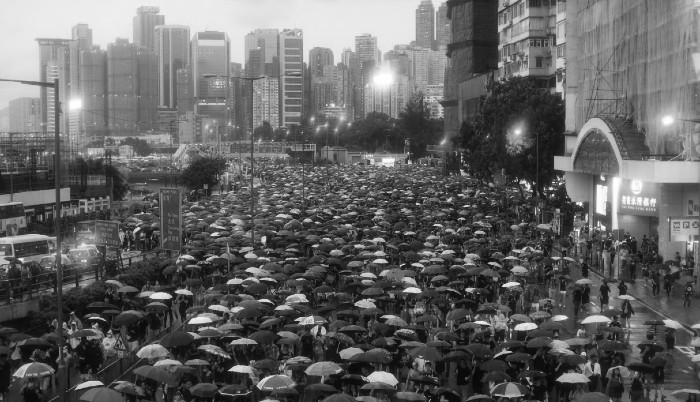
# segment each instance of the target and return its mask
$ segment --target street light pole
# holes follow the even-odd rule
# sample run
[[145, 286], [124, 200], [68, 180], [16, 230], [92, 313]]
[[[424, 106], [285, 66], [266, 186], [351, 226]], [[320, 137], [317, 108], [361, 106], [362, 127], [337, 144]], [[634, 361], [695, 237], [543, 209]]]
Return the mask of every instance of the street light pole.
[[64, 338], [62, 329], [63, 323], [62, 312], [63, 314], [62, 275], [61, 236], [60, 224], [61, 206], [60, 190], [61, 180], [60, 143], [60, 123], [59, 80], [55, 79], [51, 82], [15, 80], [7, 79], [0, 79], [0, 82], [13, 82], [28, 85], [54, 89], [54, 122], [55, 152], [54, 156], [55, 182], [55, 217], [56, 257], [55, 263], [57, 283], [56, 287], [57, 299], [56, 303], [57, 313], [58, 370], [57, 374], [59, 383], [58, 396], [59, 402], [65, 402], [66, 398], [66, 388], [67, 382], [65, 361], [63, 351]]

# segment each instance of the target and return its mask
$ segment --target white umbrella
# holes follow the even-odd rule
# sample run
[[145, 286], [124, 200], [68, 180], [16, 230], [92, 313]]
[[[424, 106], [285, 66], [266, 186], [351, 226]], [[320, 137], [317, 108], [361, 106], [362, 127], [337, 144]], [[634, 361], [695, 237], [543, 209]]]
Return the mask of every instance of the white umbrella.
[[568, 316], [564, 315], [556, 315], [550, 318], [551, 321], [555, 321], [555, 322], [567, 320], [568, 318]]
[[353, 347], [349, 348], [347, 348], [339, 352], [341, 359], [347, 360], [354, 356], [358, 354], [364, 353], [365, 352], [361, 349]]
[[393, 386], [397, 385], [398, 381], [394, 375], [390, 373], [383, 371], [375, 371], [366, 377], [369, 382], [378, 382], [387, 384]]
[[176, 366], [180, 366], [183, 364], [182, 363], [176, 360], [172, 359], [165, 359], [157, 361], [152, 365], [155, 367], [163, 367]]
[[169, 300], [173, 298], [173, 296], [167, 293], [163, 292], [157, 292], [149, 296], [150, 299], [155, 300]]
[[575, 384], [580, 383], [586, 383], [590, 381], [590, 379], [584, 375], [580, 373], [565, 373], [556, 379], [557, 382], [564, 383], [571, 383]]
[[674, 320], [663, 320], [665, 326], [669, 328], [676, 329], [681, 329], [682, 327], [682, 325], [678, 322]]
[[422, 293], [422, 290], [420, 288], [416, 287], [409, 287], [403, 290], [404, 293], [414, 294], [418, 294]]
[[376, 264], [380, 264], [382, 265], [390, 263], [387, 260], [382, 258], [379, 258], [372, 261], [374, 262], [372, 263]]
[[232, 278], [234, 279], [230, 279], [225, 283], [228, 285], [240, 285], [243, 283], [243, 279], [239, 278]]
[[254, 374], [254, 370], [251, 366], [245, 365], [235, 365], [227, 371], [232, 372], [250, 374]]
[[175, 293], [180, 295], [191, 296], [194, 294], [192, 292], [186, 289], [179, 289], [174, 292]]
[[208, 324], [213, 322], [214, 321], [210, 318], [206, 317], [194, 317], [187, 323], [190, 324], [194, 325], [201, 324]]
[[502, 285], [501, 287], [507, 288], [511, 288], [520, 286], [522, 285], [518, 282], [509, 282], [507, 283]]
[[516, 325], [514, 329], [517, 331], [527, 331], [536, 329], [538, 326], [537, 324], [530, 322], [526, 322], [528, 323], [523, 323]]
[[515, 274], [525, 274], [529, 272], [528, 269], [522, 266], [514, 266], [510, 271]]
[[376, 306], [373, 301], [372, 301], [368, 299], [364, 299], [354, 303], [355, 308], [356, 307], [361, 308], [376, 308]]
[[105, 385], [100, 381], [92, 380], [94, 381], [87, 381], [80, 384], [75, 387], [75, 390], [80, 390], [97, 387], [101, 387]]
[[592, 280], [585, 278], [584, 278], [577, 280], [576, 283], [582, 285], [590, 285], [593, 283]]
[[601, 315], [593, 315], [588, 317], [587, 317], [581, 321], [581, 324], [604, 323], [609, 323], [613, 320], [605, 316]]
[[252, 339], [246, 338], [241, 338], [233, 340], [230, 344], [233, 345], [256, 345], [259, 343], [258, 342]]
[[692, 325], [691, 328], [694, 329], [700, 329], [700, 323], [699, 323]]
[[226, 307], [222, 305], [212, 305], [208, 307], [210, 310], [222, 312], [227, 313], [230, 311], [229, 308]]
[[617, 299], [626, 300], [632, 301], [636, 299], [632, 296], [628, 295], [621, 295], [617, 297], [619, 298]]

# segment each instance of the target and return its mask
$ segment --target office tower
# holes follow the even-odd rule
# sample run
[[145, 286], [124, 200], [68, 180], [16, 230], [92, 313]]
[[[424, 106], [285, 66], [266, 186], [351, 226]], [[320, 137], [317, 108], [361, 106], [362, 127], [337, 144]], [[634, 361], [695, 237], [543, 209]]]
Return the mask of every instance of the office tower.
[[230, 73], [231, 77], [243, 77], [243, 66], [241, 63], [231, 62], [230, 65]]
[[[56, 101], [56, 93], [55, 88], [49, 86], [46, 90], [46, 112], [47, 120], [42, 124], [46, 128], [45, 132], [50, 133], [54, 132], [56, 127], [55, 123]], [[45, 73], [46, 81], [52, 82], [60, 77], [60, 67], [58, 61], [52, 60], [45, 66]], [[62, 116], [59, 116], [59, 121], [63, 120]], [[61, 132], [61, 135], [65, 135], [65, 132]], [[60, 85], [59, 87], [59, 97], [60, 95]], [[42, 116], [44, 114], [42, 108]]]
[[422, 0], [415, 12], [416, 18], [416, 46], [424, 48], [431, 49], [434, 47], [435, 37], [435, 11], [431, 0]]
[[279, 35], [280, 33], [278, 29], [255, 29], [246, 35], [244, 46], [245, 66], [248, 76], [252, 77], [264, 75], [278, 75], [277, 61], [279, 44]]
[[72, 40], [78, 41], [78, 47], [82, 50], [91, 49], [93, 45], [92, 35], [92, 31], [87, 24], [77, 24], [71, 28], [72, 36]]
[[107, 117], [107, 52], [96, 47], [96, 48], [81, 51], [80, 56], [80, 86], [82, 103], [81, 116], [82, 128], [84, 131], [78, 139], [80, 145], [84, 139], [87, 142], [99, 140], [108, 136]]
[[142, 6], [137, 9], [137, 14], [133, 19], [133, 43], [137, 46], [142, 46], [147, 48], [152, 51], [156, 51], [155, 40], [155, 27], [166, 23], [163, 15], [159, 15], [160, 9], [156, 6]]
[[40, 98], [35, 98], [23, 97], [9, 101], [9, 132], [41, 132], [41, 119]]
[[213, 119], [220, 127], [228, 124], [227, 102], [230, 72], [230, 41], [226, 33], [214, 31], [196, 32], [191, 41], [191, 67], [193, 87], [193, 92], [195, 99], [195, 114], [206, 115]]
[[280, 80], [280, 126], [288, 126], [292, 124], [300, 124], [303, 106], [303, 74], [304, 70], [303, 57], [303, 33], [301, 29], [286, 29], [280, 32], [278, 45]]
[[155, 27], [155, 49], [158, 56], [158, 88], [159, 94], [158, 107], [172, 109], [177, 108], [177, 70], [184, 68], [189, 64], [190, 56], [190, 32], [189, 27], [180, 25], [161, 25]]
[[312, 79], [315, 77], [323, 77], [323, 70], [325, 66], [334, 65], [334, 56], [332, 50], [328, 48], [318, 47], [313, 47], [309, 52], [309, 58], [308, 63], [309, 69], [311, 73]]
[[[39, 38], [36, 40], [39, 45], [40, 59], [40, 81], [49, 81], [49, 72], [54, 70], [48, 68], [50, 63], [56, 63], [56, 68], [55, 75], [50, 79], [58, 78], [57, 61], [58, 55], [64, 48], [68, 48], [70, 41], [69, 39]], [[52, 88], [40, 87], [41, 114], [42, 113], [41, 121], [44, 132], [52, 132], [54, 126], [53, 105], [49, 106], [48, 92], [54, 93]], [[53, 103], [53, 97], [50, 102]], [[48, 130], [50, 126], [51, 131]]]
[[444, 53], [448, 44], [450, 43], [451, 39], [450, 21], [447, 15], [448, 10], [448, 6], [446, 2], [442, 2], [439, 7], [436, 14], [436, 35], [435, 50], [439, 50]]
[[366, 86], [364, 94], [365, 98], [364, 105], [366, 114], [374, 112], [378, 112], [386, 114], [392, 118], [398, 118], [399, 114], [404, 108], [410, 97], [410, 90], [409, 77], [404, 75], [395, 75], [390, 83], [386, 85], [379, 84], [370, 80]]
[[356, 53], [347, 48], [343, 50], [341, 57], [342, 68], [347, 76], [345, 83], [345, 103], [347, 110], [347, 115], [351, 119], [355, 120], [363, 117], [361, 113], [361, 106], [363, 101], [359, 95], [360, 94], [359, 81], [359, 65]]
[[446, 71], [448, 59], [445, 52], [445, 47], [441, 50], [436, 50], [430, 51], [429, 58], [428, 81], [428, 85], [444, 85], [445, 69]]
[[0, 132], [5, 131], [9, 131], [9, 106], [2, 109], [0, 109]]
[[[508, 5], [499, 2], [498, 11], [498, 34], [501, 39], [498, 45], [498, 78], [505, 78], [513, 76], [520, 76], [529, 77], [539, 81], [542, 88], [548, 88], [554, 91], [556, 84], [556, 34], [555, 36], [557, 7], [550, 7], [550, 0], [526, 4], [521, 2]], [[552, 6], [556, 2], [552, 1]]]
[[138, 99], [137, 105], [138, 109], [138, 121], [140, 124], [140, 131], [150, 130], [154, 129], [158, 119], [158, 103], [159, 97], [158, 76], [158, 57], [156, 53], [145, 47], [137, 47], [137, 54]]
[[191, 72], [189, 68], [179, 68], [176, 73], [176, 93], [177, 99], [176, 106], [177, 104], [178, 115], [183, 115], [189, 112], [194, 112], [194, 103], [193, 82]]
[[253, 127], [260, 127], [266, 120], [274, 130], [280, 127], [279, 120], [280, 116], [279, 109], [280, 102], [279, 79], [276, 77], [268, 77], [259, 80], [253, 81]]
[[431, 118], [435, 119], [439, 119], [444, 117], [444, 108], [441, 103], [444, 98], [444, 87], [443, 83], [438, 85], [428, 85], [425, 95], [423, 98], [423, 103], [427, 106], [430, 111]]

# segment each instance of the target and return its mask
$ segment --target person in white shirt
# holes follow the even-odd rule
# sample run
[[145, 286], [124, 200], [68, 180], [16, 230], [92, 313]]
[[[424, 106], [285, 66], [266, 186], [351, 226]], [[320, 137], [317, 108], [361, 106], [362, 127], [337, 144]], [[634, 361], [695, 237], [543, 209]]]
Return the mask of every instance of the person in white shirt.
[[589, 385], [589, 389], [591, 392], [595, 392], [597, 388], [601, 375], [601, 369], [600, 365], [597, 360], [597, 356], [593, 353], [585, 364], [584, 363], [583, 374], [590, 379]]

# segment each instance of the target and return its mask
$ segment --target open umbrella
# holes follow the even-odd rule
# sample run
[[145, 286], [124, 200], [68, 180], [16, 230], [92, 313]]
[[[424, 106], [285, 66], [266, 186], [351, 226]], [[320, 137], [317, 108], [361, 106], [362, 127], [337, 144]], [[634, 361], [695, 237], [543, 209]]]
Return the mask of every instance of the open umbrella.
[[125, 397], [120, 393], [113, 389], [108, 388], [104, 387], [99, 387], [90, 389], [80, 396], [79, 401], [94, 402], [126, 402]]
[[306, 368], [305, 372], [307, 375], [318, 376], [327, 376], [337, 374], [343, 371], [343, 369], [335, 363], [328, 361], [322, 361], [313, 364]]
[[523, 397], [529, 394], [530, 392], [527, 387], [521, 384], [513, 382], [507, 382], [496, 385], [491, 391], [491, 395], [499, 397], [510, 398], [518, 398]]
[[21, 366], [14, 372], [12, 376], [16, 378], [35, 378], [48, 376], [53, 374], [54, 372], [53, 368], [43, 363], [37, 362], [30, 362], [32, 363], [27, 363]]
[[275, 391], [288, 389], [292, 389], [296, 384], [289, 376], [283, 375], [273, 375], [263, 378], [257, 385], [258, 388], [263, 391]]
[[189, 388], [190, 393], [195, 396], [200, 397], [207, 398], [211, 398], [215, 397], [218, 392], [218, 388], [215, 384], [211, 383], [199, 383]]
[[394, 375], [390, 373], [383, 371], [375, 371], [366, 378], [371, 382], [379, 382], [393, 386], [397, 385], [398, 381]]

